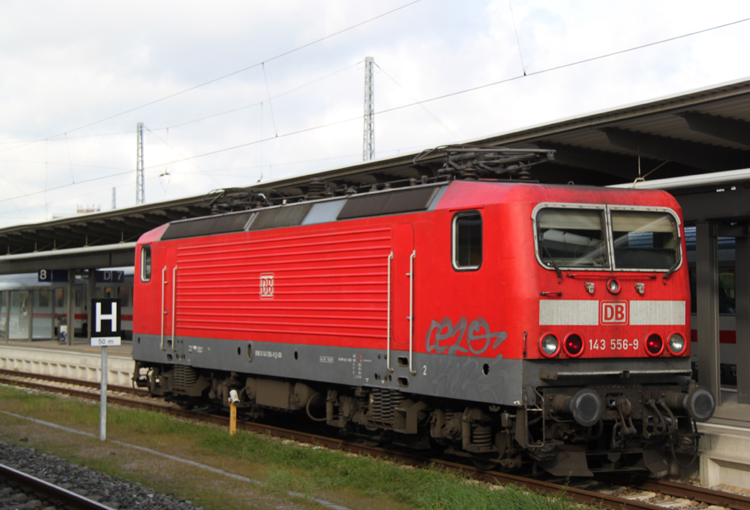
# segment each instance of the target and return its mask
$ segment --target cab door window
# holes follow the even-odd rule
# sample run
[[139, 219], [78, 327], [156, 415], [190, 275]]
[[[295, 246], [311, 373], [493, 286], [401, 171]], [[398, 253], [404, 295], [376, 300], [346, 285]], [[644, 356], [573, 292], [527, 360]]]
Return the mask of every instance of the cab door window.
[[452, 249], [453, 267], [457, 270], [478, 270], [482, 263], [483, 253], [483, 243], [482, 220], [481, 214], [477, 211], [470, 211], [472, 212], [459, 213], [454, 216], [453, 221], [453, 236]]
[[141, 250], [141, 281], [145, 282], [149, 281], [151, 277], [151, 250], [150, 246], [143, 246]]

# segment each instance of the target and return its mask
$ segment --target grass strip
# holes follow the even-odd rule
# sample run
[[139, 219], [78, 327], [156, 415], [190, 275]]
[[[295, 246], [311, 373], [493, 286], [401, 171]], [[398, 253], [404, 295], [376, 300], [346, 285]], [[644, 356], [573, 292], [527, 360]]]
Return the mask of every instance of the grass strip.
[[[290, 491], [300, 494], [309, 503], [313, 497], [320, 497], [351, 508], [382, 508], [383, 503], [392, 509], [410, 508], [436, 510], [451, 509], [539, 509], [562, 510], [581, 507], [561, 495], [550, 497], [527, 491], [511, 485], [500, 487], [475, 482], [458, 473], [435, 466], [425, 469], [418, 469], [361, 455], [354, 455], [318, 447], [303, 446], [256, 433], [241, 431], [231, 437], [224, 428], [176, 419], [162, 413], [110, 407], [108, 411], [108, 437], [199, 462], [264, 482], [264, 491], [286, 500]], [[0, 408], [23, 415], [45, 420], [71, 428], [96, 433], [99, 425], [99, 406], [84, 401], [39, 394], [0, 386]], [[148, 473], [148, 466], [128, 467], [114, 458], [82, 457], [80, 449], [65, 449], [52, 444], [50, 453], [124, 479], [141, 483], [157, 482], [168, 485], [167, 490], [173, 489], [166, 480]], [[211, 499], [190, 493], [188, 497], [208, 508], [232, 508], [225, 501], [212, 507]], [[2, 425], [3, 437], [9, 430]]]

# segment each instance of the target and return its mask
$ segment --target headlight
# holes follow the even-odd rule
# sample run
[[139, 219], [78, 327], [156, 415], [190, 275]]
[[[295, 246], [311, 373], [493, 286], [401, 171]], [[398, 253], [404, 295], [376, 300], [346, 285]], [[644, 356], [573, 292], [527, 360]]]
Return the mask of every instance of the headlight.
[[675, 333], [670, 336], [668, 343], [668, 347], [670, 352], [674, 355], [680, 355], [685, 350], [686, 344], [684, 337], [680, 333]]
[[620, 291], [620, 286], [619, 282], [615, 279], [611, 279], [606, 283], [608, 291], [613, 294], [618, 294]]
[[550, 333], [544, 335], [540, 340], [539, 347], [542, 354], [546, 357], [552, 357], [558, 354], [560, 347], [559, 342], [556, 336]]

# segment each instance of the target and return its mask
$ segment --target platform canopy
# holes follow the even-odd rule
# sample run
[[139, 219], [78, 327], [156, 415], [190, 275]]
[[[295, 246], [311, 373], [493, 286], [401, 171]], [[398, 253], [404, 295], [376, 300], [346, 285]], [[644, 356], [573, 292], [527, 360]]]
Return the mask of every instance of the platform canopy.
[[[563, 184], [571, 183], [602, 186], [635, 181], [639, 176], [648, 180], [673, 178], [750, 168], [750, 79], [616, 109], [573, 118], [473, 141], [471, 146], [552, 149], [556, 151], [553, 161], [533, 167], [532, 174], [539, 182]], [[0, 229], [0, 266], [0, 273], [16, 272], [18, 256], [25, 253], [48, 252], [45, 259], [67, 257], [70, 268], [79, 266], [80, 252], [67, 250], [134, 242], [143, 233], [166, 222], [210, 214], [216, 193], [189, 198]], [[244, 188], [294, 199], [319, 195], [323, 185], [328, 189], [352, 187], [358, 190], [392, 181], [435, 176], [444, 159], [438, 151], [415, 162], [416, 153]], [[722, 208], [713, 212], [686, 215], [687, 222], [705, 219], [712, 214], [724, 219], [750, 219], [750, 197], [745, 194], [745, 181], [750, 187], [750, 175], [742, 177], [738, 174], [736, 182], [729, 183], [725, 189], [736, 193], [716, 201]], [[673, 190], [676, 195], [716, 194], [716, 186], [701, 181], [700, 185]]]

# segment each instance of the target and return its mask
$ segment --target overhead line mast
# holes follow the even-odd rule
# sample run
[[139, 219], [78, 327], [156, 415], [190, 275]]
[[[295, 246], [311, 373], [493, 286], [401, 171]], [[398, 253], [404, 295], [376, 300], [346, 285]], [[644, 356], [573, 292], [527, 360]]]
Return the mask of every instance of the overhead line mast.
[[363, 160], [366, 161], [374, 159], [375, 155], [374, 124], [374, 84], [373, 77], [374, 57], [365, 57], [365, 79], [364, 102], [364, 131], [363, 154]]
[[144, 171], [143, 148], [143, 123], [138, 122], [137, 125], [137, 157], [136, 180], [136, 206], [144, 203], [145, 188], [144, 183]]

